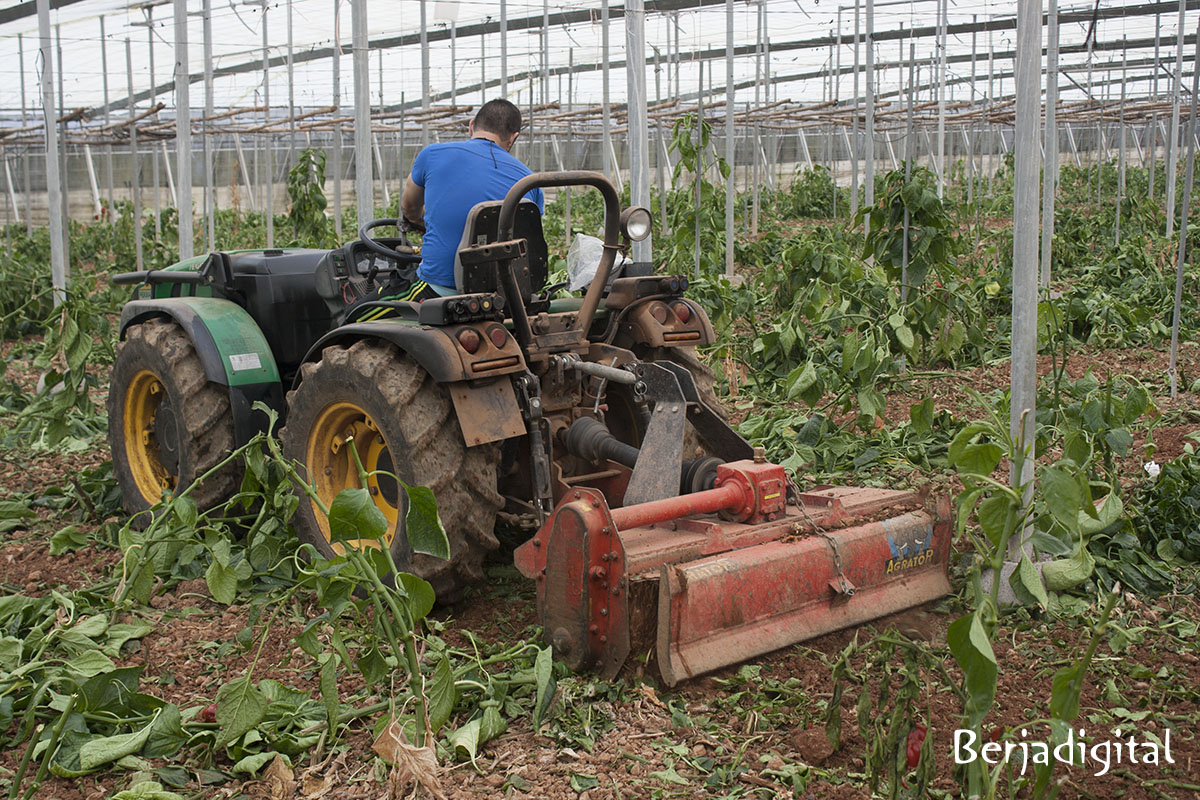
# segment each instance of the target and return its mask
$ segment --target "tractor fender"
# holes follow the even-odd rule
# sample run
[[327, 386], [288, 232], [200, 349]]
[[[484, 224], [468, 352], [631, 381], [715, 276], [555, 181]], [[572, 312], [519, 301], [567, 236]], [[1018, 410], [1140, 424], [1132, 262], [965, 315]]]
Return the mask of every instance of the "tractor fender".
[[180, 297], [129, 301], [122, 310], [119, 335], [123, 340], [129, 328], [153, 318], [169, 318], [181, 326], [194, 346], [208, 379], [229, 389], [236, 441], [240, 445], [266, 426], [266, 416], [252, 412], [253, 403], [260, 400], [277, 411], [283, 411], [283, 396], [279, 371], [267, 340], [251, 315], [231, 300], [207, 297]]
[[[393, 320], [350, 324], [336, 329], [315, 343], [305, 357], [305, 363], [319, 360], [324, 349], [330, 346], [349, 346], [358, 340], [371, 339], [389, 342], [411, 357], [437, 382], [448, 387], [465, 441], [469, 447], [523, 435], [527, 428], [512, 382], [506, 376], [526, 373], [527, 366], [516, 340], [508, 335], [504, 347], [496, 348], [477, 323], [470, 325], [428, 326]], [[473, 328], [482, 335], [481, 347], [473, 354], [468, 353], [458, 342], [457, 335], [463, 328]], [[292, 388], [298, 386], [303, 372], [298, 371]], [[483, 323], [484, 329], [500, 323]]]
[[[695, 301], [682, 298], [670, 302], [654, 303], [642, 302], [627, 311], [620, 327], [618, 341], [645, 345], [653, 347], [702, 346], [712, 344], [716, 339], [715, 332], [706, 311]], [[684, 310], [687, 318], [683, 319], [677, 311]], [[655, 315], [655, 311], [664, 318], [660, 321]]]
[[[484, 337], [484, 342], [476, 354], [470, 354], [456, 341], [458, 332], [467, 327], [479, 330], [479, 324], [467, 325], [430, 326], [395, 320], [383, 320], [344, 325], [326, 334], [310, 348], [304, 359], [305, 363], [318, 361], [324, 348], [335, 345], [348, 346], [361, 339], [375, 339], [390, 342], [409, 355], [438, 383], [444, 384], [485, 379], [527, 371], [524, 358], [515, 339], [508, 335], [504, 347], [498, 349]], [[298, 371], [293, 388], [299, 383], [300, 375]]]

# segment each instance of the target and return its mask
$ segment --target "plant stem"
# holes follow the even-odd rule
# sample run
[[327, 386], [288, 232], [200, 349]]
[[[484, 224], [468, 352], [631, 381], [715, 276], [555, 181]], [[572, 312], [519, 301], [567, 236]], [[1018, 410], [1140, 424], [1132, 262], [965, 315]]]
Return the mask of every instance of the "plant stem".
[[46, 751], [33, 782], [23, 796], [23, 800], [30, 800], [41, 785], [49, 771], [49, 767], [52, 760], [57, 753], [59, 742], [67, 720], [71, 714], [78, 698], [78, 694], [72, 694], [69, 698], [65, 709], [52, 730], [51, 735]]

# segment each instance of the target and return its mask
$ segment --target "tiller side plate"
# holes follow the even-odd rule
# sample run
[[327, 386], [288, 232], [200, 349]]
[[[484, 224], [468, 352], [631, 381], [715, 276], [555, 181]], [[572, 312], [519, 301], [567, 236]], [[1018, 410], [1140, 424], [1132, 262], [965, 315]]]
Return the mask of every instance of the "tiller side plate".
[[607, 679], [615, 676], [631, 652], [652, 655], [667, 686], [826, 633], [894, 613], [944, 596], [950, 589], [947, 573], [951, 528], [948, 498], [929, 504], [914, 492], [848, 487], [829, 487], [803, 493], [786, 505], [786, 476], [782, 467], [748, 460], [720, 466], [715, 489], [610, 510], [601, 491], [581, 487], [570, 490], [537, 534], [515, 552], [516, 567], [537, 582], [539, 613], [556, 656], [575, 670], [594, 669]]

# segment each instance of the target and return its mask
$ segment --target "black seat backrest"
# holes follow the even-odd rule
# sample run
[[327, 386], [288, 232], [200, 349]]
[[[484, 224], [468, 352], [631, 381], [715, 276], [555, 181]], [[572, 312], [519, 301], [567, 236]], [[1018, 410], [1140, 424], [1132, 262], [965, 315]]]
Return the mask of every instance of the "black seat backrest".
[[[548, 249], [542, 227], [542, 217], [537, 205], [529, 200], [522, 200], [518, 206], [514, 223], [514, 238], [527, 240], [528, 247], [526, 256], [515, 261], [514, 266], [523, 301], [527, 302], [534, 293], [544, 288], [548, 275]], [[498, 222], [502, 201], [486, 201], [474, 205], [468, 214], [459, 249], [498, 241]], [[455, 265], [455, 288], [461, 293], [493, 292], [500, 290], [494, 283], [493, 271], [466, 269], [456, 254]]]

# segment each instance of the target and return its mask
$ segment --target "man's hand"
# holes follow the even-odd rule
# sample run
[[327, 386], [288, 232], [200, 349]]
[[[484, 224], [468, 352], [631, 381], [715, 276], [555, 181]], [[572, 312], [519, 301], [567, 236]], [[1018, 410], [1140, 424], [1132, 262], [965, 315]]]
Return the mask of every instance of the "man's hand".
[[401, 216], [424, 231], [424, 187], [415, 184], [410, 173], [406, 179], [400, 201]]

